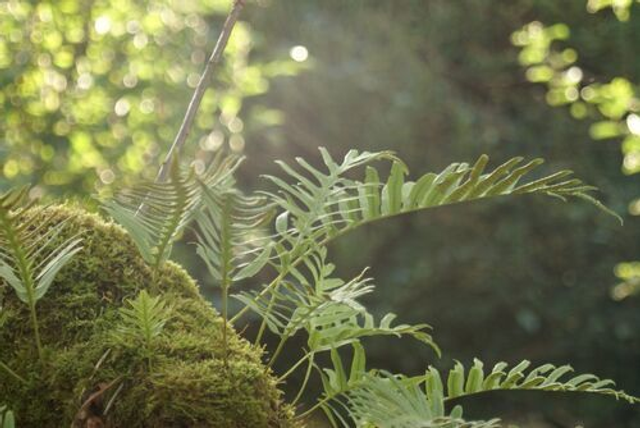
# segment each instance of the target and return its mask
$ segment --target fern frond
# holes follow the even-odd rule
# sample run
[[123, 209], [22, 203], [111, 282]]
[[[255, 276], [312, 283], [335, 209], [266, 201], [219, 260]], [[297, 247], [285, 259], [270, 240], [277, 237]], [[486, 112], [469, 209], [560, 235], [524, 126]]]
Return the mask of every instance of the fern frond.
[[[297, 167], [278, 162], [283, 171], [293, 182], [274, 176], [266, 176], [278, 188], [276, 192], [262, 192], [282, 210], [275, 220], [274, 248], [276, 252], [271, 262], [280, 275], [253, 297], [231, 320], [236, 320], [251, 308], [255, 309], [263, 304], [257, 300], [263, 299], [299, 264], [303, 262], [309, 255], [335, 238], [365, 224], [398, 215], [450, 204], [501, 196], [528, 194], [544, 194], [565, 200], [572, 198], [586, 200], [607, 213], [622, 219], [590, 194], [597, 189], [572, 176], [573, 172], [564, 170], [527, 182], [521, 182], [544, 162], [539, 158], [524, 164], [522, 158], [513, 158], [491, 170], [487, 170], [488, 158], [485, 154], [472, 165], [461, 163], [452, 164], [439, 173], [427, 173], [414, 181], [406, 180], [408, 168], [390, 152], [376, 153], [349, 151], [341, 162], [335, 161], [324, 148], [320, 148], [325, 170], [317, 169], [301, 158], [296, 158]], [[390, 173], [386, 179], [381, 179], [379, 171], [369, 164], [381, 160], [392, 162]], [[354, 170], [366, 166], [363, 180], [350, 179]]]
[[348, 372], [337, 349], [332, 349], [330, 354], [333, 368], [317, 368], [319, 372], [322, 381], [325, 398], [334, 398], [358, 386], [367, 373], [366, 368], [366, 354], [365, 350], [359, 341], [355, 341], [351, 344], [353, 349], [353, 353], [350, 366]]
[[0, 277], [13, 289], [20, 300], [29, 306], [31, 321], [39, 356], [43, 358], [36, 311], [36, 304], [48, 291], [58, 273], [81, 248], [81, 239], [76, 235], [60, 243], [56, 241], [65, 225], [64, 221], [44, 231], [45, 223], [37, 222], [36, 213], [44, 209], [44, 207], [36, 207], [34, 201], [30, 201], [28, 195], [28, 187], [11, 190], [0, 196]]
[[[402, 376], [394, 376], [385, 372], [366, 371], [366, 354], [359, 342], [354, 342], [351, 364], [348, 371], [338, 351], [332, 348], [331, 354], [332, 368], [319, 369], [324, 391], [320, 405], [334, 427], [342, 426], [347, 427], [354, 426], [384, 428], [427, 427], [454, 428], [491, 428], [498, 427], [498, 420], [467, 422], [462, 419], [462, 407], [456, 406], [447, 416], [445, 409], [443, 397], [435, 394], [428, 396], [418, 383]], [[346, 422], [347, 414], [352, 423]], [[307, 411], [305, 416], [311, 412]]]
[[266, 199], [262, 197], [246, 197], [230, 185], [221, 186], [214, 188], [203, 185], [203, 208], [196, 216], [198, 231], [197, 253], [206, 264], [210, 273], [222, 288], [232, 283], [255, 275], [269, 260], [272, 248], [269, 242], [270, 238], [265, 231], [265, 226], [272, 217], [272, 207], [266, 204]]
[[[525, 194], [544, 194], [565, 200], [572, 197], [585, 200], [611, 215], [620, 218], [590, 194], [596, 189], [571, 176], [573, 172], [566, 170], [524, 183], [520, 183], [544, 162], [539, 158], [523, 164], [523, 158], [513, 158], [492, 170], [486, 170], [489, 159], [485, 154], [472, 165], [465, 163], [453, 163], [438, 174], [428, 173], [413, 181], [407, 180], [408, 168], [388, 152], [359, 154], [353, 150], [349, 152], [342, 163], [337, 163], [325, 149], [321, 149], [327, 172], [316, 169], [300, 158], [296, 159], [301, 169], [279, 162], [282, 169], [295, 184], [274, 176], [266, 177], [278, 187], [278, 192], [267, 194], [284, 210], [280, 218], [288, 224], [278, 229], [284, 240], [293, 246], [297, 238], [306, 238], [318, 241], [329, 238], [366, 223], [396, 215], [445, 205], [492, 197]], [[381, 159], [391, 160], [392, 164], [387, 180], [382, 180], [377, 169], [368, 164], [363, 181], [349, 179], [344, 173], [358, 167]]]
[[366, 352], [358, 340], [352, 343], [353, 352], [350, 366], [348, 372], [337, 349], [331, 349], [330, 354], [333, 368], [320, 368], [317, 364], [313, 364], [320, 375], [324, 391], [320, 400], [313, 406], [298, 416], [298, 418], [303, 419], [317, 409], [322, 409], [333, 427], [341, 426], [346, 427], [352, 426], [346, 420], [342, 410], [349, 410], [343, 399], [346, 393], [353, 389], [357, 388], [367, 374], [366, 367]]
[[111, 333], [112, 340], [117, 344], [126, 344], [130, 346], [132, 342], [140, 345], [150, 371], [152, 367], [152, 361], [155, 354], [153, 349], [155, 341], [162, 333], [172, 314], [172, 308], [163, 301], [160, 296], [151, 297], [146, 290], [142, 290], [135, 299], [126, 301], [128, 305], [119, 309], [121, 318], [121, 322]]
[[228, 292], [233, 283], [255, 275], [268, 263], [272, 248], [265, 227], [272, 215], [271, 207], [267, 205], [265, 197], [246, 197], [236, 190], [232, 178], [214, 187], [201, 182], [203, 197], [203, 209], [196, 214], [198, 229], [197, 253], [205, 263], [209, 272], [222, 292], [222, 316], [224, 321], [223, 336], [224, 355], [226, 365], [227, 347]]
[[401, 376], [395, 376], [384, 372], [380, 374], [369, 374], [365, 375], [359, 385], [348, 393], [348, 411], [357, 426], [374, 426], [380, 428], [487, 428], [495, 428], [499, 426], [499, 419], [494, 419], [487, 421], [463, 421], [462, 416], [462, 410], [459, 406], [449, 414], [446, 414], [441, 397], [428, 397], [420, 387]]
[[160, 335], [171, 316], [171, 308], [158, 296], [153, 297], [148, 294], [146, 290], [142, 290], [135, 299], [127, 301], [128, 305], [119, 309], [122, 320], [121, 324], [114, 333], [114, 337], [123, 342], [139, 341], [146, 347], [150, 347], [154, 339]]
[[[367, 372], [362, 367], [348, 375], [338, 354], [332, 352], [333, 369], [322, 369], [325, 402], [339, 403], [359, 426], [364, 426], [368, 423], [378, 427], [396, 427], [439, 426], [429, 424], [439, 420], [455, 424], [446, 426], [492, 427], [497, 425], [497, 419], [486, 422], [460, 422], [463, 408], [457, 404], [447, 415], [447, 403], [462, 397], [497, 390], [530, 390], [592, 393], [611, 396], [638, 404], [639, 399], [614, 388], [614, 382], [591, 374], [568, 376], [573, 370], [570, 366], [555, 366], [548, 363], [530, 370], [530, 362], [526, 360], [511, 368], [504, 362], [497, 363], [490, 371], [485, 371], [482, 362], [476, 359], [466, 375], [464, 366], [457, 362], [444, 381], [439, 371], [433, 367], [429, 367], [424, 376], [409, 377], [384, 373]], [[335, 415], [337, 407], [329, 406], [324, 410]]]
[[373, 336], [394, 336], [398, 337], [409, 336], [431, 347], [440, 356], [440, 350], [432, 336], [425, 331], [432, 328], [426, 323], [413, 325], [401, 324], [392, 326], [392, 322], [397, 316], [391, 313], [385, 315], [377, 325], [373, 316], [368, 313], [362, 313], [357, 316], [341, 313], [340, 309], [324, 311], [310, 321], [310, 334], [308, 345], [313, 350], [321, 351], [343, 346], [361, 338]]
[[459, 362], [449, 371], [446, 382], [446, 387], [438, 370], [430, 366], [425, 375], [413, 379], [424, 383], [427, 390], [443, 396], [445, 400], [451, 400], [463, 396], [497, 390], [537, 390], [548, 391], [581, 392], [613, 396], [617, 399], [623, 399], [631, 403], [640, 402], [638, 398], [629, 395], [623, 391], [614, 389], [615, 384], [612, 380], [599, 378], [591, 374], [584, 374], [568, 377], [573, 370], [569, 365], [557, 366], [546, 364], [529, 370], [531, 363], [526, 360], [509, 369], [507, 363], [499, 362], [489, 371], [485, 371], [483, 362], [476, 359], [466, 375], [464, 366]]
[[15, 418], [13, 412], [3, 405], [0, 405], [0, 428], [15, 428]]
[[[237, 298], [262, 317], [271, 331], [281, 337], [281, 344], [300, 330], [304, 330], [308, 336], [308, 345], [311, 352], [319, 352], [326, 351], [353, 343], [364, 337], [392, 335], [398, 337], [409, 336], [430, 346], [439, 354], [439, 350], [431, 335], [425, 331], [431, 328], [427, 324], [409, 325], [404, 324], [393, 325], [395, 314], [387, 314], [377, 324], [374, 318], [359, 301], [361, 297], [372, 292], [374, 288], [370, 278], [365, 277], [366, 270], [348, 282], [331, 276], [335, 267], [326, 261], [327, 249], [323, 247], [307, 256], [300, 266], [291, 267], [290, 272], [291, 280], [283, 280], [279, 287], [274, 288], [268, 293], [268, 297], [259, 297], [257, 293], [241, 293]], [[274, 356], [279, 352], [280, 346]]]
[[140, 184], [132, 188], [119, 191], [114, 198], [103, 202], [102, 206], [111, 217], [127, 230], [139, 249], [142, 256], [155, 270], [168, 259], [174, 243], [181, 233], [193, 219], [201, 206], [202, 196], [202, 183], [209, 187], [214, 187], [225, 181], [242, 160], [234, 156], [224, 157], [220, 154], [201, 177], [197, 177], [194, 170], [182, 171], [176, 158], [173, 163], [168, 181], [160, 183], [150, 182]]

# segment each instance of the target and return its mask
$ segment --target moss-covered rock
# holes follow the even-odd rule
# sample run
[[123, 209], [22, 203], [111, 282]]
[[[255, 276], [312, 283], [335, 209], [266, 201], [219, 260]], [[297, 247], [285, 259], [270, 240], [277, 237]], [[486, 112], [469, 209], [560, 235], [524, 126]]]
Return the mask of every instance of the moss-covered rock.
[[[222, 343], [222, 321], [213, 308], [202, 298], [194, 281], [177, 264], [165, 263], [156, 282], [131, 240], [121, 228], [81, 209], [58, 206], [37, 211], [38, 224], [54, 225], [67, 220], [61, 239], [80, 233], [83, 239], [83, 250], [62, 270], [48, 293], [37, 305], [42, 339], [47, 359], [46, 364], [39, 365], [27, 309], [6, 284], [0, 283], [0, 305], [2, 312], [0, 323], [0, 360], [26, 379], [27, 383], [20, 383], [0, 369], [0, 401], [14, 409], [20, 427], [69, 427], [75, 420], [76, 426], [88, 426], [95, 421], [113, 427], [285, 427], [293, 425], [291, 409], [283, 403], [275, 381], [261, 363], [261, 352], [229, 329], [229, 364], [224, 366]], [[115, 342], [113, 332], [121, 321], [119, 310], [127, 299], [134, 299], [143, 288], [153, 295], [160, 295], [172, 308], [172, 317], [154, 344], [153, 365], [148, 365], [140, 343]]]

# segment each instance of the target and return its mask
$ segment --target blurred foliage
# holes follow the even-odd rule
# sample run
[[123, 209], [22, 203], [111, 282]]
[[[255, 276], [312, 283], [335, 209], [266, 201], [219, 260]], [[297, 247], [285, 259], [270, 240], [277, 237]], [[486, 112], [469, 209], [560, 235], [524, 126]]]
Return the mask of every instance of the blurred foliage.
[[612, 9], [618, 19], [622, 21], [627, 21], [629, 18], [630, 9], [634, 1], [635, 0], [587, 0], [587, 10], [592, 13], [598, 12], [603, 9], [610, 8]]
[[[35, 191], [86, 195], [102, 184], [127, 181], [138, 174], [154, 176], [159, 160], [174, 137], [192, 90], [215, 42], [230, 4], [228, 0], [175, 0], [149, 1], [102, 0], [79, 2], [74, 0], [34, 1], [9, 0], [0, 4], [0, 70], [0, 104], [5, 113], [0, 117], [2, 176], [13, 183], [30, 182], [39, 184]], [[193, 134], [200, 144], [194, 155], [196, 167], [203, 168], [207, 154], [228, 141], [233, 151], [242, 152], [244, 145], [243, 133], [247, 126], [259, 129], [279, 124], [280, 115], [273, 110], [256, 108], [239, 116], [245, 98], [262, 94], [268, 90], [270, 79], [277, 75], [297, 73], [297, 63], [277, 54], [263, 61], [248, 61], [257, 41], [248, 22], [240, 22], [225, 53], [224, 68], [218, 70], [213, 87], [204, 97]]]
[[621, 76], [612, 78], [608, 83], [599, 83], [597, 74], [577, 66], [578, 54], [575, 49], [569, 48], [557, 49], [554, 42], [562, 42], [569, 39], [570, 31], [569, 27], [562, 23], [549, 26], [545, 26], [537, 20], [526, 25], [520, 30], [513, 33], [511, 41], [522, 49], [519, 56], [520, 63], [526, 67], [526, 76], [529, 81], [546, 84], [548, 89], [546, 96], [547, 102], [552, 106], [568, 106], [573, 117], [577, 119], [591, 119], [590, 132], [591, 137], [597, 140], [623, 137], [622, 148], [624, 154], [623, 171], [628, 174], [640, 173], [640, 98], [638, 85]]
[[620, 263], [616, 265], [615, 272], [616, 275], [622, 282], [615, 286], [612, 291], [612, 297], [617, 300], [621, 300], [629, 296], [640, 293], [640, 262], [629, 262], [625, 263]]
[[[598, 70], [584, 69], [577, 65], [579, 58], [575, 49], [567, 47], [557, 48], [569, 39], [571, 29], [565, 24], [561, 23], [549, 26], [545, 26], [537, 20], [526, 25], [520, 30], [513, 33], [512, 38], [513, 44], [521, 48], [519, 62], [526, 67], [526, 76], [529, 81], [547, 85], [546, 100], [552, 106], [568, 106], [573, 117], [577, 119], [586, 119], [590, 121], [590, 135], [594, 140], [622, 139], [622, 151], [624, 155], [622, 169], [625, 174], [635, 174], [640, 172], [640, 85], [626, 76], [612, 77], [608, 83], [602, 83], [603, 77]], [[637, 263], [623, 263], [616, 266], [615, 275], [623, 281], [612, 290], [612, 297], [620, 300], [640, 292], [640, 271], [637, 267]], [[586, 7], [591, 14], [610, 7], [620, 21], [629, 21], [633, 0], [589, 0]], [[629, 211], [632, 215], [640, 215], [640, 197], [630, 202]]]

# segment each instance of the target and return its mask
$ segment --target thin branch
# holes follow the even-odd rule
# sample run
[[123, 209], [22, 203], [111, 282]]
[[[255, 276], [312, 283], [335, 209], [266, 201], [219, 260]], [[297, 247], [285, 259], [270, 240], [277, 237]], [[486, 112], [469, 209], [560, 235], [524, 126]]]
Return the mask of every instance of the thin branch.
[[214, 49], [207, 63], [198, 83], [190, 102], [183, 121], [174, 141], [161, 166], [155, 182], [162, 182], [166, 181], [171, 165], [171, 161], [174, 156], [179, 154], [187, 139], [197, 112], [212, 75], [214, 68], [221, 58], [233, 29], [245, 4], [246, 0], [234, 0], [232, 8], [224, 24]]

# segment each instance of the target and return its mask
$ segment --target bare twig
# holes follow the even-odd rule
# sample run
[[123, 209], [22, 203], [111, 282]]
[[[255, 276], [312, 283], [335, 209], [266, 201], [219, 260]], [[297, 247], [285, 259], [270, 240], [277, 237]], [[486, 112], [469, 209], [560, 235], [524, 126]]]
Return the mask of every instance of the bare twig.
[[167, 178], [170, 169], [172, 157], [179, 154], [187, 139], [200, 104], [209, 82], [216, 64], [219, 62], [226, 47], [227, 43], [241, 11], [245, 4], [246, 0], [234, 0], [232, 8], [224, 24], [214, 49], [208, 61], [197, 85], [178, 133], [158, 172], [156, 182], [164, 182]]

